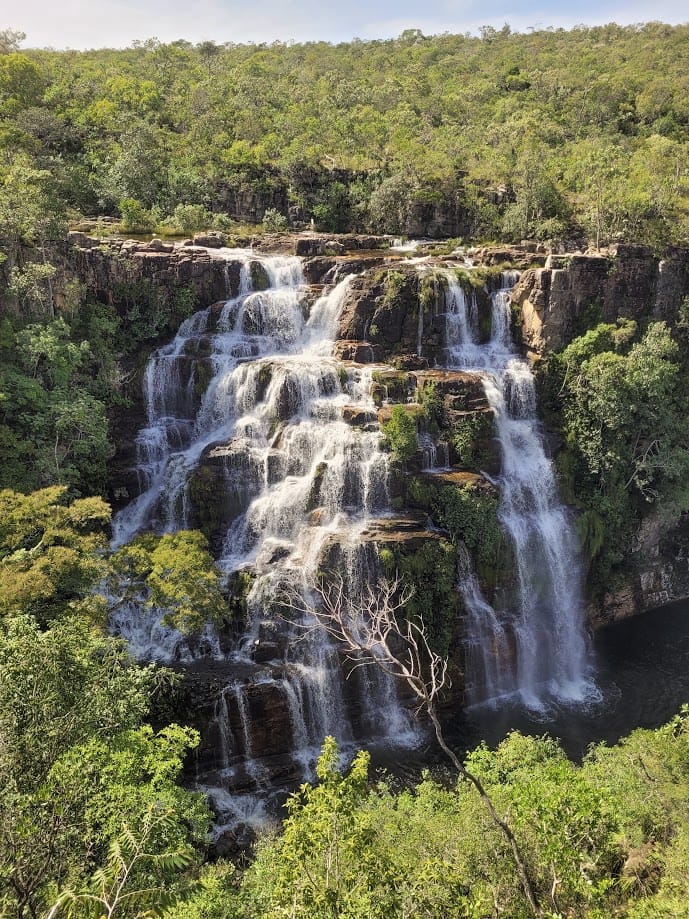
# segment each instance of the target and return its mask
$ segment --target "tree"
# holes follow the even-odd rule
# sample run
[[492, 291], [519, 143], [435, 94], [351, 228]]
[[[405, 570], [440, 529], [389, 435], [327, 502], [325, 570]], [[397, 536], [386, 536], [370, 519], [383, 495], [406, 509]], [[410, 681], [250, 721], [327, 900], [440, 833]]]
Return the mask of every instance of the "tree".
[[197, 631], [209, 622], [220, 622], [229, 609], [220, 587], [219, 571], [208, 551], [207, 540], [199, 531], [181, 531], [160, 537], [150, 534], [141, 535], [115, 553], [112, 558], [110, 582], [112, 591], [120, 596], [112, 603], [137, 601], [146, 607], [164, 610], [164, 621], [183, 632]]
[[54, 486], [28, 495], [6, 490], [0, 493], [0, 616], [12, 617], [30, 614], [41, 624], [58, 619], [76, 607], [99, 617], [104, 615], [103, 607], [92, 595], [94, 583], [104, 572], [104, 564], [99, 554], [106, 546], [105, 528], [110, 520], [110, 508], [100, 498], [88, 498], [69, 502], [65, 486]]
[[41, 100], [45, 87], [44, 78], [38, 65], [24, 54], [13, 52], [0, 54], [0, 113], [6, 116], [14, 116], [21, 110], [37, 104]]
[[[149, 807], [136, 831], [125, 825], [119, 837], [110, 844], [108, 859], [104, 866], [96, 871], [85, 889], [78, 891], [67, 889], [60, 896], [48, 914], [47, 919], [55, 919], [59, 916], [74, 917], [94, 916], [98, 919], [102, 916], [112, 919], [135, 916], [140, 919], [160, 914], [161, 910], [174, 903], [176, 898], [167, 885], [183, 869], [194, 861], [193, 849], [188, 845], [176, 850], [151, 851], [151, 837], [158, 833], [173, 833], [175, 828], [175, 815], [172, 811], [162, 812], [156, 807]], [[151, 884], [151, 873], [157, 881]]]
[[0, 629], [0, 911], [11, 906], [16, 916], [37, 916], [44, 894], [54, 880], [64, 874], [76, 855], [81, 858], [84, 826], [77, 823], [85, 789], [81, 767], [72, 776], [81, 783], [81, 791], [72, 790], [64, 796], [56, 793], [50, 774], [64, 754], [93, 735], [107, 737], [138, 724], [148, 706], [148, 691], [152, 676], [151, 670], [139, 668], [131, 662], [122, 643], [98, 634], [85, 619], [72, 618], [43, 633], [29, 616], [17, 616]]
[[406, 607], [411, 595], [397, 579], [390, 581], [383, 579], [374, 587], [367, 585], [359, 597], [353, 597], [340, 575], [316, 586], [317, 601], [312, 603], [302, 598], [293, 598], [293, 605], [312, 616], [317, 624], [336, 640], [347, 656], [358, 666], [377, 666], [390, 676], [403, 682], [417, 698], [419, 709], [430, 719], [438, 745], [461, 777], [474, 787], [494, 824], [508, 843], [523, 892], [533, 915], [539, 917], [543, 915], [527, 865], [519, 844], [509, 824], [500, 816], [480, 779], [462, 763], [446, 742], [437, 712], [437, 700], [448, 682], [447, 661], [431, 649], [423, 620], [400, 619], [397, 614]]
[[0, 31], [0, 54], [8, 54], [17, 51], [21, 42], [27, 38], [24, 32], [7, 28]]
[[401, 879], [393, 858], [386, 850], [385, 840], [378, 839], [375, 828], [375, 817], [368, 805], [368, 754], [362, 751], [356, 755], [346, 776], [338, 771], [339, 750], [333, 737], [326, 737], [316, 769], [318, 784], [314, 786], [305, 785], [287, 801], [288, 816], [283, 825], [283, 834], [278, 841], [266, 840], [247, 878], [245, 895], [261, 915], [278, 915], [288, 910], [287, 914], [302, 919], [328, 919], [335, 916], [365, 916], [378, 919], [399, 915], [400, 906], [399, 883]]

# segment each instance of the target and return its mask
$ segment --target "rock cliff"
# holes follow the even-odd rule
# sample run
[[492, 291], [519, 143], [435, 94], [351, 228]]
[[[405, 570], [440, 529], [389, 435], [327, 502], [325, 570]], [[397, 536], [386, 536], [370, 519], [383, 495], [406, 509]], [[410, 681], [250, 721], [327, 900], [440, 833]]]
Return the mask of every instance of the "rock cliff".
[[[444, 273], [465, 265], [465, 254], [430, 257], [424, 269], [386, 250], [389, 242], [379, 237], [302, 235], [263, 237], [254, 241], [257, 252], [287, 252], [304, 257], [304, 272], [316, 296], [321, 285], [354, 274], [343, 306], [334, 354], [344, 367], [366, 364], [384, 365], [375, 369], [372, 395], [380, 407], [377, 419], [342, 410], [350, 425], [388, 424], [393, 404], [402, 404], [416, 418], [420, 442], [444, 455], [453, 469], [445, 486], [475, 487], [481, 472], [493, 475], [498, 471], [489, 412], [479, 382], [432, 369], [442, 361], [446, 288]], [[563, 347], [597, 321], [662, 319], [674, 325], [683, 299], [689, 295], [689, 249], [672, 248], [660, 259], [645, 247], [620, 244], [600, 253], [546, 254], [534, 247], [490, 247], [470, 251], [487, 285], [476, 284], [478, 317], [486, 315], [492, 272], [507, 264], [524, 269], [512, 295], [524, 346], [537, 356]], [[187, 311], [237, 294], [241, 267], [218, 248], [234, 241], [218, 234], [175, 245], [163, 242], [103, 241], [73, 232], [62, 253], [57, 297], [68, 280], [77, 278], [93, 295], [125, 315], [146, 288], [188, 292]], [[617, 587], [590, 606], [590, 621], [596, 626], [689, 595], [688, 526], [684, 518], [659, 520], [647, 517], [632, 546]], [[260, 486], [231, 471], [239, 461], [231, 443], [208, 446], [191, 484], [195, 523], [215, 542]], [[132, 374], [129, 408], [118, 413], [113, 430], [119, 448], [114, 463], [114, 501], [127, 499], [136, 488], [131, 472], [134, 434], [143, 421], [140, 386], [143, 358]], [[425, 459], [423, 445], [396, 476], [392, 494], [399, 509], [433, 515], [432, 477], [422, 472]], [[167, 306], [156, 333], [142, 349], [143, 356], [160, 341], [169, 338], [179, 317]], [[482, 565], [483, 585], [489, 592], [508, 589], [487, 563]], [[429, 423], [423, 404], [431, 396], [439, 398], [439, 419]], [[201, 378], [206, 354], [188, 355]], [[261, 266], [258, 260], [251, 270], [255, 289], [261, 289]], [[473, 447], [458, 432], [471, 428]], [[227, 489], [228, 478], [236, 485]]]

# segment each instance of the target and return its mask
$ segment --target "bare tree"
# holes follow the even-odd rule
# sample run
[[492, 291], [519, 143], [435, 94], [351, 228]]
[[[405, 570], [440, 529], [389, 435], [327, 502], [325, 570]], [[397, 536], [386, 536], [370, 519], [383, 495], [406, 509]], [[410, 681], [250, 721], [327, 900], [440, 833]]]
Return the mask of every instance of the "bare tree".
[[414, 621], [398, 615], [405, 607], [414, 591], [397, 577], [392, 580], [381, 579], [376, 586], [367, 585], [361, 593], [353, 598], [342, 576], [335, 576], [314, 585], [310, 598], [302, 596], [289, 598], [291, 607], [307, 614], [337, 642], [355, 667], [375, 665], [392, 677], [405, 683], [418, 700], [417, 712], [424, 712], [431, 723], [439, 746], [462, 778], [474, 787], [494, 823], [509, 845], [522, 889], [534, 916], [541, 917], [542, 913], [526, 863], [512, 829], [496, 810], [491, 798], [479, 778], [469, 771], [446, 742], [437, 711], [437, 702], [442, 690], [450, 685], [447, 660], [432, 650], [423, 620]]

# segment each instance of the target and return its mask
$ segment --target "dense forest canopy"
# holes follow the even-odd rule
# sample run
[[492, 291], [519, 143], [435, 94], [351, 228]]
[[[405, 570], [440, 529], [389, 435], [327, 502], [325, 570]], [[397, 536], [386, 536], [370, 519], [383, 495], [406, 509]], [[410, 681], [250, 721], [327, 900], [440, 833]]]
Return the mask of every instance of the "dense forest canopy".
[[689, 26], [650, 25], [541, 30], [520, 34], [484, 27], [479, 35], [427, 35], [409, 29], [394, 40], [255, 45], [145, 41], [125, 50], [69, 51], [21, 50], [9, 31], [0, 47], [0, 173], [5, 184], [16, 181], [17, 170], [45, 173], [56, 202], [77, 212], [116, 214], [122, 202], [136, 202], [158, 220], [189, 204], [236, 215], [253, 208], [260, 222], [266, 206], [332, 230], [369, 226], [394, 232], [405, 229], [409, 212], [450, 200], [457, 202], [465, 232], [487, 237], [587, 237], [597, 242], [623, 237], [659, 244], [686, 238], [689, 119]]

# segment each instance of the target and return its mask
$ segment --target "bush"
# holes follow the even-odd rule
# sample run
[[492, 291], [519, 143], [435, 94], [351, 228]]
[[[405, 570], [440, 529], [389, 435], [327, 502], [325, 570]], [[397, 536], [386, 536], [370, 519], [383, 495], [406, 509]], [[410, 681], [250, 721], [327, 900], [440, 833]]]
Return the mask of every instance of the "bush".
[[263, 229], [267, 232], [280, 232], [287, 229], [288, 223], [287, 218], [276, 209], [272, 208], [267, 208], [264, 214], [263, 221]]
[[395, 405], [392, 410], [392, 415], [390, 420], [382, 426], [384, 436], [387, 445], [396, 460], [404, 463], [409, 460], [418, 448], [416, 420], [405, 409], [403, 405]]
[[205, 228], [210, 221], [210, 217], [203, 205], [195, 204], [180, 204], [174, 209], [173, 219], [174, 225], [183, 233], [190, 233]]
[[152, 232], [155, 228], [156, 222], [151, 212], [144, 207], [138, 199], [130, 198], [126, 198], [119, 202], [119, 208], [122, 219], [122, 229], [126, 231], [138, 233], [145, 233]]

